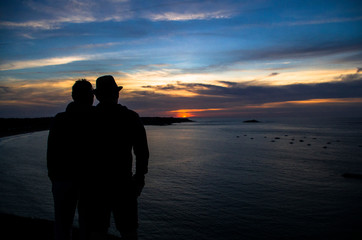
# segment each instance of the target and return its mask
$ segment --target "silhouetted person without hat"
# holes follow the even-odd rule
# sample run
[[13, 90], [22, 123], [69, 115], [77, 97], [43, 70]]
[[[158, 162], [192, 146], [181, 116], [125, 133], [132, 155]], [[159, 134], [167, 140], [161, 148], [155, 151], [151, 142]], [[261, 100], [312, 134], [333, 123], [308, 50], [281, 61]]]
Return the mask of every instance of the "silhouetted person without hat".
[[[119, 92], [122, 88], [118, 86], [112, 76], [102, 76], [97, 79], [95, 93], [99, 103], [96, 107], [96, 120], [95, 129], [96, 147], [89, 178], [90, 186], [87, 199], [90, 199], [87, 218], [90, 224], [90, 229], [93, 231], [92, 236], [105, 236], [109, 228], [111, 212], [113, 214], [117, 229], [125, 240], [133, 240], [137, 239], [138, 220], [137, 199], [144, 185], [144, 177], [148, 170], [148, 163], [149, 153], [146, 134], [144, 127], [137, 113], [128, 109], [124, 106], [118, 104]], [[132, 151], [135, 156], [135, 173], [133, 176], [132, 167]]]
[[[94, 100], [92, 84], [84, 79], [76, 81], [72, 88], [72, 97], [74, 101], [68, 105], [65, 112], [59, 113], [55, 116], [48, 138], [47, 159], [48, 175], [52, 183], [52, 189], [54, 201], [55, 225], [55, 240], [70, 240], [72, 235], [72, 229], [75, 212], [79, 198], [80, 186], [80, 182], [83, 177], [83, 169], [86, 162], [90, 159], [91, 155], [89, 150], [92, 136], [91, 125], [91, 120], [93, 117], [93, 109], [92, 105]], [[83, 229], [81, 220], [80, 216], [80, 225]]]

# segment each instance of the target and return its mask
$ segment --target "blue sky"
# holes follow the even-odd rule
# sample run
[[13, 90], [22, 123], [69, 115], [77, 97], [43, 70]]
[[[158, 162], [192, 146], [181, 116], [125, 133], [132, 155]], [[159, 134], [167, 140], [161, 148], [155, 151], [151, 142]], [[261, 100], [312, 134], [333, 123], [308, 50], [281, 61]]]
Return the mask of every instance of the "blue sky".
[[95, 86], [96, 77], [110, 74], [114, 76], [118, 84], [124, 86], [119, 102], [139, 112], [141, 116], [237, 116], [241, 117], [317, 115], [334, 116], [362, 116], [362, 3], [356, 0], [336, 1], [265, 1], [261, 0], [243, 1], [173, 1], [169, 0], [151, 1], [118, 0], [88, 1], [72, 0], [12, 1], [2, 0], [0, 6], [0, 117], [29, 117], [50, 116], [64, 110], [70, 100], [70, 89], [75, 80], [86, 77]]

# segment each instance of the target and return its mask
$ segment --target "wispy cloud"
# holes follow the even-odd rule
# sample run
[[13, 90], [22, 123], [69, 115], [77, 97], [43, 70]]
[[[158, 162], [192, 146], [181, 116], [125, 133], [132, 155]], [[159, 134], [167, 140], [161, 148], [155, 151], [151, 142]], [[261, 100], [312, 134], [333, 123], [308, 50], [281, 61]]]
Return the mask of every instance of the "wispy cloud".
[[46, 117], [55, 115], [57, 112], [64, 111], [66, 105], [71, 99], [71, 87], [74, 83], [74, 80], [58, 80], [54, 79], [52, 80], [31, 82], [14, 79], [13, 81], [7, 82], [6, 91], [1, 92], [0, 97], [0, 117], [30, 117], [28, 116], [37, 117], [42, 116]]
[[38, 21], [32, 21], [20, 22], [16, 22], [4, 21], [0, 22], [0, 27], [5, 28], [29, 28], [47, 30], [58, 29], [59, 27], [59, 25], [57, 21], [40, 20]]
[[271, 77], [279, 75], [279, 73], [275, 72], [273, 74], [272, 72], [269, 76], [268, 74], [268, 77]]
[[163, 13], [151, 14], [147, 17], [153, 21], [179, 21], [200, 20], [220, 19], [224, 19], [229, 18], [233, 15], [229, 12], [221, 11], [218, 11], [214, 12], [205, 12], [187, 13], [167, 12]]
[[279, 26], [289, 26], [308, 25], [317, 25], [322, 24], [339, 23], [350, 22], [361, 21], [362, 19], [362, 17], [360, 16], [358, 17], [343, 17], [337, 18], [339, 17], [333, 18], [315, 19], [310, 20], [312, 19], [298, 21], [284, 22], [276, 24], [274, 25]]
[[352, 52], [357, 52], [362, 51], [362, 46], [361, 42], [354, 40], [353, 42], [343, 41], [334, 41], [324, 42], [324, 44], [318, 43], [298, 44], [294, 43], [281, 47], [262, 49], [255, 49], [251, 50], [243, 49], [224, 53], [230, 57], [229, 59], [235, 62], [240, 61], [262, 60], [303, 59], [328, 56], [332, 55], [345, 53]]
[[115, 46], [123, 44], [119, 42], [107, 42], [109, 43], [105, 43], [91, 44], [86, 44], [79, 47], [82, 48], [89, 49], [96, 48], [106, 48]]
[[44, 30], [53, 30], [62, 28], [66, 24], [73, 23], [77, 24], [82, 23], [100, 22], [114, 20], [121, 21], [125, 19], [129, 19], [127, 12], [128, 1], [90, 1], [86, 0], [68, 1], [56, 1], [46, 0], [44, 1], [27, 1], [24, 6], [28, 7], [28, 12], [33, 13], [31, 18], [27, 18], [20, 16], [18, 20], [14, 21], [0, 21], [0, 27], [5, 28], [26, 28]]
[[254, 104], [256, 105], [250, 104], [243, 107], [247, 109], [252, 109], [252, 108], [256, 109], [275, 108], [284, 108], [288, 107], [289, 108], [294, 107], [297, 105], [305, 105], [303, 106], [309, 105], [313, 105], [342, 104], [352, 104], [356, 103], [361, 104], [362, 102], [362, 98], [329, 98], [325, 99], [311, 99], [292, 101], [271, 102], [259, 104]]
[[68, 1], [56, 1], [45, 0], [43, 1], [28, 1], [25, 6], [29, 9], [29, 12], [33, 12], [33, 16], [38, 16], [35, 18], [20, 18], [15, 21], [0, 21], [0, 28], [27, 28], [43, 30], [53, 30], [62, 28], [65, 24], [72, 23], [86, 23], [111, 21], [120, 22], [133, 19], [145, 19], [153, 21], [179, 21], [200, 20], [223, 19], [232, 17], [235, 13], [233, 8], [219, 2], [210, 2], [206, 4], [202, 4], [197, 1], [188, 1], [172, 2], [164, 1], [153, 5], [149, 3], [145, 5], [145, 2], [134, 2], [123, 0], [87, 1], [86, 0]]
[[64, 17], [61, 17], [53, 19], [46, 19], [29, 21], [19, 22], [4, 21], [0, 22], [0, 27], [4, 28], [28, 28], [44, 30], [53, 30], [61, 28], [62, 24], [71, 23], [88, 23], [97, 21], [94, 17], [90, 16], [68, 16]]
[[[230, 27], [230, 28], [235, 30], [239, 29], [252, 28], [271, 28], [275, 29], [281, 27], [297, 26], [314, 25], [322, 25], [326, 24], [345, 23], [362, 21], [362, 17], [361, 16], [351, 17], [333, 17], [325, 16], [323, 17], [319, 16], [312, 19], [309, 17], [304, 19], [305, 15], [301, 17], [297, 20], [288, 20], [290, 21], [279, 20], [279, 22], [275, 22], [271, 20], [267, 22], [262, 21], [248, 22]], [[299, 19], [302, 18], [301, 20]]]
[[22, 105], [45, 106], [53, 106], [60, 103], [63, 103], [70, 100], [71, 87], [74, 83], [74, 80], [56, 80], [40, 81], [30, 82], [19, 80], [14, 80], [1, 88], [5, 89], [1, 95], [0, 98], [0, 105]]
[[83, 57], [59, 57], [57, 58], [52, 58], [40, 59], [30, 60], [18, 61], [8, 62], [0, 65], [0, 71], [12, 70], [23, 69], [48, 66], [66, 64], [77, 61], [85, 60], [85, 58]]

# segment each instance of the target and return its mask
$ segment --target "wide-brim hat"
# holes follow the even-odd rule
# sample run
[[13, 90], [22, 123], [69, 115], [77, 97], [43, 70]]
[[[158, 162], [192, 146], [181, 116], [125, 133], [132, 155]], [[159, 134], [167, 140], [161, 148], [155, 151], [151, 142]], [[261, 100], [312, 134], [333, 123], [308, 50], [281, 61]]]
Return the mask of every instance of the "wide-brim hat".
[[108, 75], [107, 75], [99, 77], [96, 81], [96, 89], [93, 91], [96, 93], [106, 92], [115, 91], [119, 91], [123, 88], [122, 86], [118, 86], [113, 77], [114, 76]]

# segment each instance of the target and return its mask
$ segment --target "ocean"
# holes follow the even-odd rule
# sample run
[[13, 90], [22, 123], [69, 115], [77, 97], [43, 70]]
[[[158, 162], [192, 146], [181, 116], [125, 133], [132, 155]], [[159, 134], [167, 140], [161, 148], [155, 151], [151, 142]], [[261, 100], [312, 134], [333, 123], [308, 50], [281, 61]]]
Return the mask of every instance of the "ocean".
[[[144, 190], [139, 200], [139, 215], [140, 221], [139, 236], [140, 240], [203, 240], [216, 239], [229, 240], [252, 239], [362, 239], [362, 180], [341, 177], [345, 173], [362, 174], [362, 118], [348, 119], [344, 118], [328, 119], [260, 119], [260, 123], [244, 123], [242, 119], [209, 119], [205, 118], [189, 123], [175, 124], [168, 126], [146, 126], [151, 156]], [[48, 130], [32, 133], [0, 138], [0, 212], [22, 216], [53, 220], [53, 204], [50, 181], [47, 176], [45, 155]], [[117, 236], [116, 229], [112, 226], [109, 232]]]

